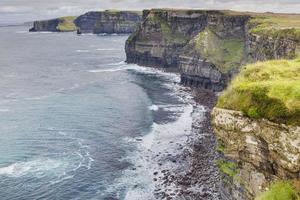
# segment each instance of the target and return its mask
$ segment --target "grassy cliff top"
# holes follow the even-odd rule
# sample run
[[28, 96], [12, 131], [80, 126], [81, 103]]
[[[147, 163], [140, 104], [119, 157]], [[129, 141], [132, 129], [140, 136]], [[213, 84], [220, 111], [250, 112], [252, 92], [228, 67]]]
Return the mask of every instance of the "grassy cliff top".
[[280, 36], [285, 37], [296, 40], [300, 43], [300, 15], [298, 14], [281, 14], [267, 13], [263, 14], [259, 13], [250, 13], [251, 17], [252, 17], [249, 22], [251, 29], [250, 31], [253, 33], [266, 35], [269, 36]]
[[248, 116], [252, 118], [265, 118], [275, 122], [297, 125], [300, 125], [300, 58], [293, 60], [278, 60], [262, 62], [248, 65], [242, 69], [241, 73], [233, 80], [231, 84], [220, 97], [216, 106], [223, 108], [243, 111]]
[[74, 20], [78, 17], [76, 16], [64, 16], [66, 17], [61, 17], [59, 18], [61, 21], [57, 27], [57, 29], [64, 32], [71, 31], [76, 31], [77, 29], [76, 25], [74, 24]]
[[[111, 9], [106, 9], [108, 10], [104, 10], [104, 12], [115, 14], [117, 13], [124, 12], [134, 13], [140, 15], [142, 15], [142, 11], [134, 10], [125, 10]], [[100, 10], [99, 12], [101, 12]]]

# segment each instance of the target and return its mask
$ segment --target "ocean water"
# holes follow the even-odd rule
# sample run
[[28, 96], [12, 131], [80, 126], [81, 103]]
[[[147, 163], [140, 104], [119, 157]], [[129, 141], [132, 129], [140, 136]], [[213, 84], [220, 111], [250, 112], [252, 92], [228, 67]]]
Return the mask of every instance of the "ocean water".
[[158, 155], [178, 152], [178, 144], [185, 142], [190, 133], [193, 107], [191, 98], [178, 83], [180, 79], [178, 75], [125, 63], [124, 45], [128, 35], [77, 35], [73, 33], [27, 33], [28, 27], [0, 27], [0, 175], [0, 200], [29, 199], [143, 199], [154, 199], [153, 192], [159, 185], [153, 181], [153, 171], [158, 170], [165, 166], [172, 167], [175, 163]]

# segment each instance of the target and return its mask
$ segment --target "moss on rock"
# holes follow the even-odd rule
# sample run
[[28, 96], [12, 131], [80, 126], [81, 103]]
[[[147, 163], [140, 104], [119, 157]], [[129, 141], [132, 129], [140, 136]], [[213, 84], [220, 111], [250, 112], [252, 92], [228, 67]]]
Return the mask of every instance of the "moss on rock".
[[234, 162], [229, 161], [225, 160], [219, 160], [217, 163], [218, 166], [220, 171], [225, 174], [232, 178], [236, 176], [238, 173], [238, 167], [236, 163]]

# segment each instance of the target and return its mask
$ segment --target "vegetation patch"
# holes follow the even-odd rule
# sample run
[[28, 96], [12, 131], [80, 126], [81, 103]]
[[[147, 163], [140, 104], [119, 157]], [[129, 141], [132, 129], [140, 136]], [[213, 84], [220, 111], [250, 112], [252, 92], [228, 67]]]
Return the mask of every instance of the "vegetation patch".
[[300, 200], [300, 196], [299, 192], [295, 186], [291, 181], [280, 181], [271, 185], [270, 189], [266, 191], [256, 198], [254, 199], [257, 200]]
[[216, 149], [219, 153], [225, 153], [226, 149], [225, 145], [224, 144], [221, 140], [218, 140], [217, 146]]
[[237, 175], [239, 170], [238, 171], [238, 167], [236, 163], [234, 162], [232, 162], [224, 160], [218, 160], [217, 163], [218, 166], [220, 171], [225, 174], [232, 178], [236, 176]]
[[300, 15], [292, 14], [274, 14], [268, 13], [270, 14], [252, 14], [252, 18], [249, 22], [251, 29], [250, 31], [253, 33], [264, 35], [271, 37], [282, 37], [289, 38], [295, 40], [300, 41]]
[[63, 32], [74, 31], [78, 30], [77, 29], [76, 24], [75, 26], [74, 20], [78, 17], [74, 16], [66, 16], [68, 17], [64, 17], [58, 18], [62, 21], [58, 24], [57, 29]]
[[223, 93], [218, 100], [217, 107], [228, 109], [244, 111], [243, 113], [252, 118], [265, 118], [278, 123], [283, 123], [296, 125], [300, 125], [300, 59], [294, 60], [276, 60], [263, 62], [247, 65], [241, 72], [232, 82], [230, 86]]
[[195, 38], [196, 46], [196, 50], [200, 53], [202, 57], [207, 59], [214, 64], [221, 72], [225, 73], [231, 70], [240, 66], [244, 59], [244, 51], [245, 45], [243, 39], [233, 38], [222, 38], [216, 34], [211, 30], [211, 29], [207, 28], [202, 32]]

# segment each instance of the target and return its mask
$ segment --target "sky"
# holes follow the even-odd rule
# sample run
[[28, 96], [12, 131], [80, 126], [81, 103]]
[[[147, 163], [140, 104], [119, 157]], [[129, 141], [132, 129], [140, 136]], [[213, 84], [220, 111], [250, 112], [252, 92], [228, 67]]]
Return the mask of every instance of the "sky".
[[79, 15], [85, 12], [109, 9], [136, 10], [155, 8], [172, 8], [170, 7], [179, 8], [208, 9], [228, 9], [242, 11], [269, 12], [296, 13], [300, 13], [300, 0], [0, 0], [0, 24], [9, 23], [18, 23], [36, 20], [52, 18], [60, 16]]

